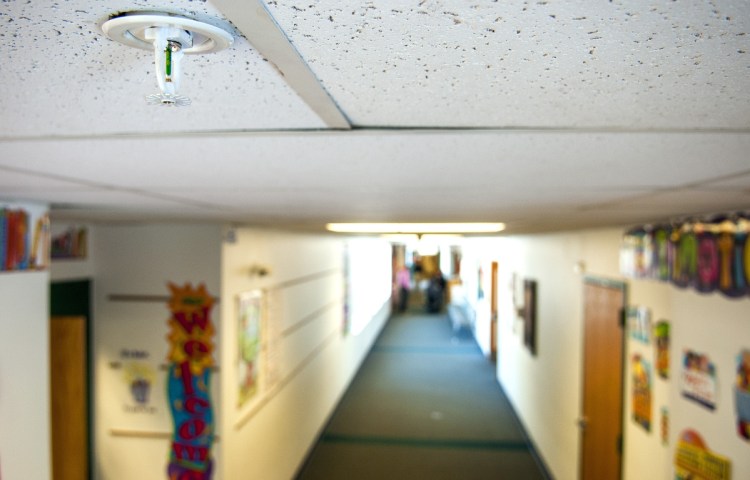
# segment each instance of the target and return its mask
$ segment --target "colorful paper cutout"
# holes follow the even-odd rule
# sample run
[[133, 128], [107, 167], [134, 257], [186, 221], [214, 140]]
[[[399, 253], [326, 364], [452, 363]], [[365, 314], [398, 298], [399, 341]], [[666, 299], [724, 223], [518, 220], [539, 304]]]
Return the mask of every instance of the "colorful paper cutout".
[[632, 378], [633, 382], [632, 387], [632, 402], [633, 420], [647, 431], [651, 431], [652, 415], [652, 394], [651, 367], [650, 363], [642, 358], [638, 353], [632, 356]]
[[210, 319], [210, 312], [214, 302], [202, 284], [195, 288], [187, 282], [183, 288], [169, 283], [172, 296], [169, 305], [172, 314], [169, 322], [170, 332], [168, 336], [170, 344], [167, 392], [174, 425], [167, 473], [170, 480], [208, 480], [212, 477], [213, 465], [211, 450], [214, 438], [214, 420], [209, 388], [211, 371], [213, 364], [213, 344], [214, 328]]
[[660, 431], [660, 435], [662, 443], [665, 446], [669, 444], [669, 428], [670, 424], [669, 419], [669, 412], [668, 407], [661, 407]]
[[750, 441], [750, 350], [745, 350], [741, 351], [737, 358], [737, 375], [734, 392], [735, 394], [735, 407], [737, 414], [737, 432], [740, 437], [746, 440]]
[[694, 430], [688, 429], [681, 432], [675, 454], [675, 480], [731, 480], [731, 461], [727, 458], [710, 451], [702, 437]]
[[670, 323], [665, 320], [660, 320], [654, 327], [654, 340], [656, 352], [656, 370], [659, 376], [663, 379], [669, 379], [670, 347]]
[[633, 278], [649, 278], [669, 281], [681, 288], [691, 287], [700, 292], [706, 293], [718, 291], [729, 297], [738, 297], [750, 294], [750, 243], [747, 238], [750, 231], [750, 220], [745, 214], [721, 215], [701, 221], [690, 221], [675, 225], [641, 226], [632, 229], [624, 234], [621, 249], [621, 274]]
[[682, 365], [682, 382], [681, 386], [683, 396], [694, 401], [703, 406], [712, 410], [716, 409], [717, 393], [716, 371], [715, 367], [707, 355], [694, 352], [690, 350], [685, 350]]

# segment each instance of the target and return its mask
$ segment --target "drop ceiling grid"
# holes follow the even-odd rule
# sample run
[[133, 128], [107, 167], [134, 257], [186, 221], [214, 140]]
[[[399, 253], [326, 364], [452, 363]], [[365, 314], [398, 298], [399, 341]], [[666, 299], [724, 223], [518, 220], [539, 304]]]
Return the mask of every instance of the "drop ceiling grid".
[[[308, 128], [324, 128], [323, 124], [284, 82], [277, 72], [255, 52], [249, 44], [210, 3], [174, 0], [154, 2], [136, 1], [94, 2], [88, 0], [75, 0], [63, 2], [25, 2], [14, 0], [0, 4], [0, 38], [5, 44], [0, 55], [0, 82], [4, 87], [0, 99], [0, 126], [2, 137], [29, 136], [92, 135], [139, 132], [143, 133], [218, 130]], [[160, 108], [147, 105], [143, 96], [158, 91], [151, 52], [122, 45], [109, 39], [101, 32], [99, 24], [114, 13], [134, 10], [161, 10], [208, 21], [229, 31], [235, 38], [235, 45], [226, 51], [205, 55], [186, 55], [182, 62], [183, 72], [180, 92], [192, 98], [193, 106], [184, 109]]]
[[750, 191], [726, 190], [714, 190], [710, 191], [697, 189], [656, 192], [651, 195], [641, 196], [622, 201], [608, 202], [591, 206], [588, 210], [593, 211], [609, 212], [616, 216], [623, 212], [642, 212], [646, 218], [652, 216], [666, 218], [672, 217], [708, 215], [738, 211], [745, 211], [750, 210]]
[[750, 6], [742, 1], [701, 2], [671, 2], [656, 6], [648, 2], [502, 2], [458, 5], [437, 1], [413, 2], [409, 8], [398, 2], [355, 4], [341, 0], [326, 0], [301, 6], [290, 0], [269, 1], [269, 9], [314, 71], [354, 123], [359, 125], [446, 126], [553, 126], [655, 128], [750, 128], [750, 95], [748, 89]]

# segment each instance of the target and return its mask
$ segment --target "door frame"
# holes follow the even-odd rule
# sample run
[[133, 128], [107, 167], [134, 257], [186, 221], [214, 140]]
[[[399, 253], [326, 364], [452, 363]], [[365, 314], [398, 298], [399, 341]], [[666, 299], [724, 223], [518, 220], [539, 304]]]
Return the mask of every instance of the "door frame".
[[[587, 275], [583, 277], [581, 297], [582, 305], [585, 300], [585, 285], [591, 285], [622, 291], [622, 305], [619, 313], [620, 323], [622, 329], [621, 348], [620, 385], [619, 425], [620, 429], [619, 452], [618, 478], [622, 479], [624, 460], [624, 446], [626, 386], [627, 360], [627, 335], [625, 321], [625, 312], [629, 302], [628, 285], [626, 281], [592, 275]], [[581, 399], [579, 417], [584, 416], [585, 376], [585, 339], [586, 331], [585, 306], [582, 311], [581, 334], [582, 341], [581, 346], [582, 351], [581, 374]], [[578, 434], [580, 451], [579, 455], [578, 478], [582, 478], [584, 462], [583, 434], [580, 428]]]

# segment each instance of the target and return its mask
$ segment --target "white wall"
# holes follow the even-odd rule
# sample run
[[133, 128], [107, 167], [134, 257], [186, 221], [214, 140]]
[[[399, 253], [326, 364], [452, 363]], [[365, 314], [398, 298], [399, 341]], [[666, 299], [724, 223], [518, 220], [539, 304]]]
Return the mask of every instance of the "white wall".
[[[222, 258], [222, 334], [222, 422], [221, 429], [224, 479], [254, 478], [268, 480], [292, 478], [298, 470], [387, 318], [390, 306], [388, 298], [376, 311], [371, 311], [372, 320], [358, 335], [344, 334], [342, 329], [344, 285], [343, 259], [345, 242], [337, 238], [238, 228], [235, 243], [224, 243]], [[247, 404], [238, 407], [237, 368], [237, 295], [261, 288], [265, 293], [269, 331], [275, 332], [267, 345], [267, 354], [276, 377], [261, 381], [261, 388]], [[389, 247], [369, 253], [387, 265], [391, 262]], [[249, 275], [253, 265], [265, 267], [271, 274], [263, 277]], [[390, 288], [390, 271], [382, 278], [387, 292]]]
[[[167, 363], [167, 324], [170, 314], [166, 299], [170, 296], [167, 281], [181, 286], [190, 281], [194, 286], [204, 283], [210, 295], [220, 295], [221, 228], [217, 226], [187, 225], [125, 225], [120, 226], [98, 226], [89, 252], [96, 256], [93, 287], [94, 295], [94, 347], [93, 357], [95, 376], [95, 478], [103, 480], [160, 480], [165, 479], [172, 425], [165, 394], [165, 371], [161, 367]], [[145, 361], [154, 369], [157, 381], [151, 390], [150, 413], [125, 411], [125, 406], [133, 404], [125, 381], [123, 368], [116, 368], [111, 362], [125, 362], [121, 354], [123, 348], [147, 352], [149, 356]], [[156, 300], [113, 301], [110, 295], [135, 295], [156, 296]], [[221, 324], [220, 309], [214, 307], [211, 320], [217, 326]], [[214, 392], [218, 393], [218, 374], [214, 374]]]
[[[618, 277], [619, 231], [606, 230], [499, 239], [495, 259], [499, 262], [498, 279], [499, 290], [498, 295], [498, 377], [542, 457], [554, 476], [559, 479], [574, 479], [578, 477], [579, 433], [576, 423], [580, 413], [582, 380], [581, 370], [582, 334], [582, 276], [574, 267], [585, 264], [586, 273], [611, 278]], [[523, 344], [523, 332], [518, 327], [513, 302], [512, 278], [514, 273], [520, 278], [537, 280], [537, 356], [532, 356]]]
[[0, 337], [0, 475], [4, 480], [51, 479], [49, 361], [49, 320], [48, 293], [49, 273], [45, 272], [34, 272], [0, 273], [0, 329], [3, 333]]

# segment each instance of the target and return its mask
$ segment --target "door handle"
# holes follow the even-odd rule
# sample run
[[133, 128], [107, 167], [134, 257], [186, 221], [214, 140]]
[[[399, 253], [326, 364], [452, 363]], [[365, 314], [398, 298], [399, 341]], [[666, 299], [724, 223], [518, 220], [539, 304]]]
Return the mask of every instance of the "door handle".
[[588, 417], [584, 416], [582, 416], [577, 419], [577, 424], [580, 430], [586, 430], [586, 429], [588, 425], [589, 421]]

